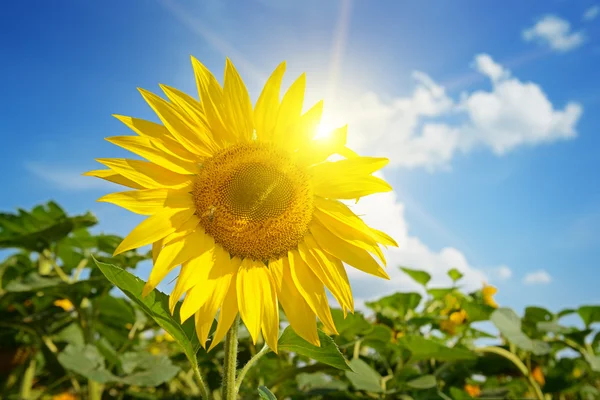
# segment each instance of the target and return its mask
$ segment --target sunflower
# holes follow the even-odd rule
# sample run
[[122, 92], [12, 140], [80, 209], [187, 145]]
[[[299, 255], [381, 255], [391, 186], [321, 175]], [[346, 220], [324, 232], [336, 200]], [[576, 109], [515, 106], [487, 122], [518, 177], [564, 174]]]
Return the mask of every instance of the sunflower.
[[191, 57], [200, 101], [169, 86], [160, 85], [168, 100], [140, 88], [141, 94], [163, 124], [119, 115], [115, 116], [138, 135], [106, 138], [112, 143], [136, 154], [148, 161], [116, 158], [96, 160], [108, 168], [85, 173], [134, 189], [103, 196], [99, 201], [112, 203], [135, 213], [149, 216], [120, 243], [114, 255], [152, 243], [153, 268], [142, 293], [147, 296], [176, 266], [182, 266], [169, 301], [172, 314], [181, 296], [185, 296], [179, 312], [182, 322], [193, 316], [199, 340], [205, 347], [213, 320], [218, 315], [218, 323], [209, 350], [221, 341], [239, 313], [255, 344], [261, 332], [270, 349], [277, 351], [280, 303], [291, 326], [299, 336], [318, 347], [317, 317], [328, 331], [337, 333], [327, 299], [326, 288], [345, 312], [353, 312], [353, 299], [344, 263], [370, 274], [389, 279], [383, 267], [385, 259], [380, 246], [397, 245], [387, 234], [367, 226], [342, 200], [355, 200], [374, 193], [391, 191], [391, 186], [372, 174], [387, 164], [388, 159], [359, 156], [346, 147], [347, 126], [333, 130], [326, 138], [314, 139], [323, 109], [322, 100], [302, 114], [305, 85], [304, 73], [295, 81], [280, 100], [280, 89], [286, 63], [280, 64], [271, 75], [253, 109], [246, 87], [232, 63], [227, 58], [223, 88], [207, 68]]

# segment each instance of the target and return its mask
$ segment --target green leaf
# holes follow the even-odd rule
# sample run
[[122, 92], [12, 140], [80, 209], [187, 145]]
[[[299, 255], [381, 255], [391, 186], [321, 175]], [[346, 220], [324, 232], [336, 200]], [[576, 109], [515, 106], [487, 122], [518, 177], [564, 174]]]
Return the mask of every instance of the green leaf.
[[492, 313], [496, 309], [488, 305], [474, 302], [463, 301], [461, 306], [467, 314], [469, 323], [470, 322], [485, 321], [489, 320]]
[[351, 340], [360, 335], [362, 335], [371, 330], [371, 324], [366, 320], [361, 312], [357, 311], [353, 314], [349, 313], [345, 317], [341, 309], [332, 309], [331, 311], [334, 323], [340, 336], [343, 336]]
[[430, 281], [431, 277], [431, 275], [424, 271], [418, 270], [409, 269], [404, 267], [400, 267], [400, 269], [408, 275], [414, 280], [424, 286], [426, 286], [429, 281]]
[[178, 323], [179, 304], [175, 311], [174, 316], [170, 314], [168, 303], [168, 296], [161, 292], [155, 289], [144, 298], [141, 296], [144, 285], [143, 281], [123, 269], [113, 265], [100, 262], [94, 259], [96, 264], [109, 281], [110, 281], [125, 293], [128, 297], [139, 305], [149, 316], [155, 320], [158, 325], [171, 335], [182, 348], [188, 359], [194, 360], [199, 349], [200, 345], [195, 330], [193, 319], [189, 319], [183, 324]]
[[284, 331], [278, 341], [278, 348], [280, 351], [293, 352], [310, 358], [317, 361], [334, 367], [343, 370], [351, 370], [347, 362], [339, 350], [333, 339], [320, 330], [318, 332], [320, 343], [320, 347], [315, 346], [306, 341], [296, 334], [289, 325]]
[[512, 309], [506, 308], [499, 308], [493, 312], [490, 319], [498, 329], [506, 338], [507, 340], [523, 350], [529, 351], [533, 351], [533, 342], [521, 329], [521, 320]]
[[128, 375], [122, 378], [123, 382], [131, 385], [151, 387], [157, 386], [172, 379], [179, 371], [179, 367], [172, 364], [169, 358], [164, 355], [155, 356], [144, 352], [131, 352], [123, 354], [120, 358], [123, 371]]
[[577, 312], [583, 321], [587, 328], [594, 322], [600, 322], [600, 306], [593, 306], [587, 305], [589, 306], [581, 306], [577, 311]]
[[103, 383], [118, 381], [118, 378], [105, 369], [104, 359], [95, 346], [88, 344], [84, 346], [69, 344], [58, 356], [58, 360], [64, 368], [70, 370], [96, 382]]
[[459, 280], [464, 276], [458, 269], [454, 268], [451, 268], [447, 273], [450, 278], [451, 278], [453, 282], [455, 282]]
[[416, 389], [429, 389], [435, 387], [437, 384], [436, 377], [433, 375], [424, 375], [422, 376], [407, 382], [406, 384], [410, 387]]
[[433, 297], [433, 299], [441, 299], [448, 294], [454, 293], [455, 289], [453, 288], [431, 288], [427, 290], [427, 293]]
[[263, 386], [259, 386], [257, 390], [261, 399], [266, 400], [277, 400], [277, 398], [275, 396], [267, 387]]
[[414, 310], [419, 304], [422, 298], [420, 294], [415, 292], [398, 292], [373, 302], [366, 302], [365, 305], [376, 312], [380, 313], [389, 318], [400, 318], [404, 319], [409, 310]]
[[346, 371], [345, 374], [348, 379], [357, 390], [362, 390], [373, 393], [382, 393], [383, 389], [381, 383], [381, 375], [362, 360], [357, 358], [350, 361], [351, 371]]
[[477, 356], [469, 350], [455, 347], [451, 348], [430, 339], [415, 335], [411, 335], [409, 336], [405, 336], [399, 339], [398, 344], [411, 352], [411, 360], [416, 361], [429, 359], [433, 358], [439, 361], [447, 361], [470, 360], [475, 359]]
[[20, 248], [40, 253], [45, 249], [50, 248], [52, 244], [60, 240], [76, 229], [93, 226], [97, 223], [97, 219], [90, 213], [83, 215], [72, 217], [68, 217], [60, 207], [55, 202], [50, 202], [43, 206], [37, 206], [30, 212], [19, 209], [17, 214], [4, 213], [0, 213], [0, 248]]

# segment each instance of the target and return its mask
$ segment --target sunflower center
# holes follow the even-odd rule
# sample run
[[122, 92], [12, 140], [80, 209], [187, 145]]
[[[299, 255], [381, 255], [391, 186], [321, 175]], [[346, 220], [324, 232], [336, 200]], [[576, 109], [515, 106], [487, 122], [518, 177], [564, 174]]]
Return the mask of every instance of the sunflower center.
[[285, 256], [289, 250], [295, 249], [307, 231], [313, 212], [313, 193], [308, 173], [293, 162], [287, 152], [278, 149], [269, 144], [253, 142], [230, 147], [218, 153], [204, 163], [194, 185], [193, 197], [200, 223], [208, 234], [219, 244], [233, 256], [265, 261]]

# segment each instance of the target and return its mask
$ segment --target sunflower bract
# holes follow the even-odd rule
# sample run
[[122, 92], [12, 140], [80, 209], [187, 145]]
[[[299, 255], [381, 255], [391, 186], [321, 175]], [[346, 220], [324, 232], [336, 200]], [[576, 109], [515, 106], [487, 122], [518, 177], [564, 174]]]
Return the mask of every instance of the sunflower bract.
[[279, 65], [268, 80], [254, 108], [242, 79], [231, 62], [227, 59], [223, 88], [204, 65], [192, 58], [200, 100], [161, 84], [167, 100], [145, 90], [139, 91], [163, 124], [124, 116], [115, 116], [138, 135], [107, 138], [111, 142], [147, 160], [98, 159], [106, 168], [85, 173], [125, 186], [128, 190], [107, 195], [99, 199], [148, 217], [123, 240], [114, 254], [151, 244], [154, 266], [144, 289], [145, 296], [174, 268], [182, 266], [169, 300], [172, 313], [181, 297], [185, 295], [180, 311], [182, 321], [194, 316], [197, 334], [202, 345], [206, 346], [212, 322], [217, 316], [218, 322], [209, 350], [220, 342], [239, 313], [254, 342], [261, 333], [270, 348], [277, 352], [280, 303], [292, 328], [307, 341], [319, 346], [316, 321], [320, 320], [328, 332], [336, 333], [327, 298], [326, 288], [346, 312], [355, 309], [344, 263], [376, 276], [389, 278], [375, 257], [386, 263], [380, 245], [397, 245], [389, 236], [365, 224], [344, 201], [392, 189], [387, 183], [372, 174], [387, 164], [387, 159], [359, 156], [346, 147], [346, 127], [335, 129], [327, 139], [313, 139], [321, 117], [322, 101], [302, 114], [305, 84], [303, 73], [280, 99], [280, 89], [286, 63]]

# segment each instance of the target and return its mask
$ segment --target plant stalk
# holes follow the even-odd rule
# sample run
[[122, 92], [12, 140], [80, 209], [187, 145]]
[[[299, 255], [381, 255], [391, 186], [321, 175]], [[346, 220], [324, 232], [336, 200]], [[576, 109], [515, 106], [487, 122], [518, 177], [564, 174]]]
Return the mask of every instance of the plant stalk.
[[225, 338], [224, 349], [225, 354], [223, 370], [223, 376], [222, 399], [225, 400], [236, 400], [237, 398], [236, 376], [237, 362], [238, 335], [239, 319], [239, 314], [235, 319]]
[[27, 400], [31, 398], [31, 393], [36, 370], [36, 363], [35, 356], [32, 357], [22, 379], [20, 391], [20, 399]]
[[240, 388], [244, 378], [248, 371], [255, 365], [257, 361], [271, 350], [266, 344], [265, 344], [261, 350], [250, 359], [242, 369], [241, 369], [236, 381], [236, 393], [239, 393]]
[[210, 400], [212, 400], [212, 393], [207, 385], [204, 380], [200, 372], [197, 360], [193, 359], [195, 360], [190, 360], [194, 374], [199, 385], [200, 393], [203, 399]]

